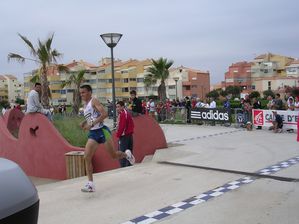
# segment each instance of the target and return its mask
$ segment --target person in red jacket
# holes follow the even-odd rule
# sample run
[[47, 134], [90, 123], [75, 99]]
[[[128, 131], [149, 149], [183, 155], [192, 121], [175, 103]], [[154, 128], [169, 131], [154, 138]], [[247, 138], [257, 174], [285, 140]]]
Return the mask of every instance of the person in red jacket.
[[[133, 152], [133, 139], [134, 125], [133, 120], [131, 115], [125, 108], [125, 106], [123, 101], [118, 101], [116, 107], [117, 113], [118, 111], [118, 116], [117, 127], [116, 136], [119, 140], [119, 151], [125, 152], [130, 149], [131, 153]], [[129, 162], [125, 159], [120, 159], [120, 166], [123, 167], [131, 166], [131, 163]], [[135, 162], [135, 158], [134, 157], [132, 153], [132, 156], [134, 158], [134, 162]]]

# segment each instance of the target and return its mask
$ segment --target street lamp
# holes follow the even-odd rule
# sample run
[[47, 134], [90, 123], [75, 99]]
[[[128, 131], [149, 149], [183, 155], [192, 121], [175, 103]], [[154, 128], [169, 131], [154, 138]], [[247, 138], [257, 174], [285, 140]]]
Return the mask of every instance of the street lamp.
[[175, 82], [175, 84], [176, 96], [175, 94], [176, 98], [174, 99], [177, 99], [177, 83], [179, 79], [179, 77], [175, 77], [173, 78]]
[[113, 124], [115, 128], [116, 126], [116, 106], [115, 91], [115, 87], [114, 68], [114, 62], [113, 53], [113, 49], [117, 44], [121, 38], [122, 36], [122, 34], [118, 33], [106, 33], [100, 35], [103, 40], [106, 44], [111, 50], [111, 62], [112, 80], [112, 92], [113, 110]]

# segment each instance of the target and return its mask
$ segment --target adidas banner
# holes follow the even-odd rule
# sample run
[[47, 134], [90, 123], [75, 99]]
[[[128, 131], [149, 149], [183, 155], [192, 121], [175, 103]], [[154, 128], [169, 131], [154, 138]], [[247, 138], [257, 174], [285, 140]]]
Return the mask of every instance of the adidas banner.
[[191, 119], [193, 119], [205, 121], [209, 121], [224, 122], [229, 122], [230, 118], [231, 115], [229, 110], [222, 108], [208, 109], [210, 108], [197, 108], [191, 110]]
[[[252, 112], [253, 120], [253, 124], [256, 126], [272, 126], [273, 115], [272, 110], [260, 110], [254, 109]], [[297, 124], [299, 111], [293, 111], [277, 110], [277, 114], [281, 115], [283, 120], [283, 128], [297, 129]]]

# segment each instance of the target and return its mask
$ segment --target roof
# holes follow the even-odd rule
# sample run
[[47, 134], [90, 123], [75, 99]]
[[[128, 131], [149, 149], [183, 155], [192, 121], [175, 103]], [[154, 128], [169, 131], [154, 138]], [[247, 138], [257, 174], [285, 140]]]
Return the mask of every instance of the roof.
[[13, 79], [16, 80], [17, 79], [14, 75], [6, 74], [8, 75], [5, 75], [3, 76], [9, 79]]
[[94, 68], [92, 67], [97, 67], [96, 65], [86, 62], [82, 60], [78, 61], [74, 60], [72, 62], [65, 65], [66, 67], [71, 68], [76, 67], [74, 66], [82, 65], [87, 69]]
[[299, 64], [299, 59], [295, 60], [294, 60], [287, 64], [288, 65]]

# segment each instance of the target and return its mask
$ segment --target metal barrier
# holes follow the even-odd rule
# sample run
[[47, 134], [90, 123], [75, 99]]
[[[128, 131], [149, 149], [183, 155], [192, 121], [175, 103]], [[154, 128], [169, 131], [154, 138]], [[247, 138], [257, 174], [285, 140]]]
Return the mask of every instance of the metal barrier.
[[172, 107], [168, 109], [164, 108], [159, 111], [156, 111], [155, 115], [158, 122], [167, 123], [187, 123], [187, 115], [186, 108], [184, 107]]

